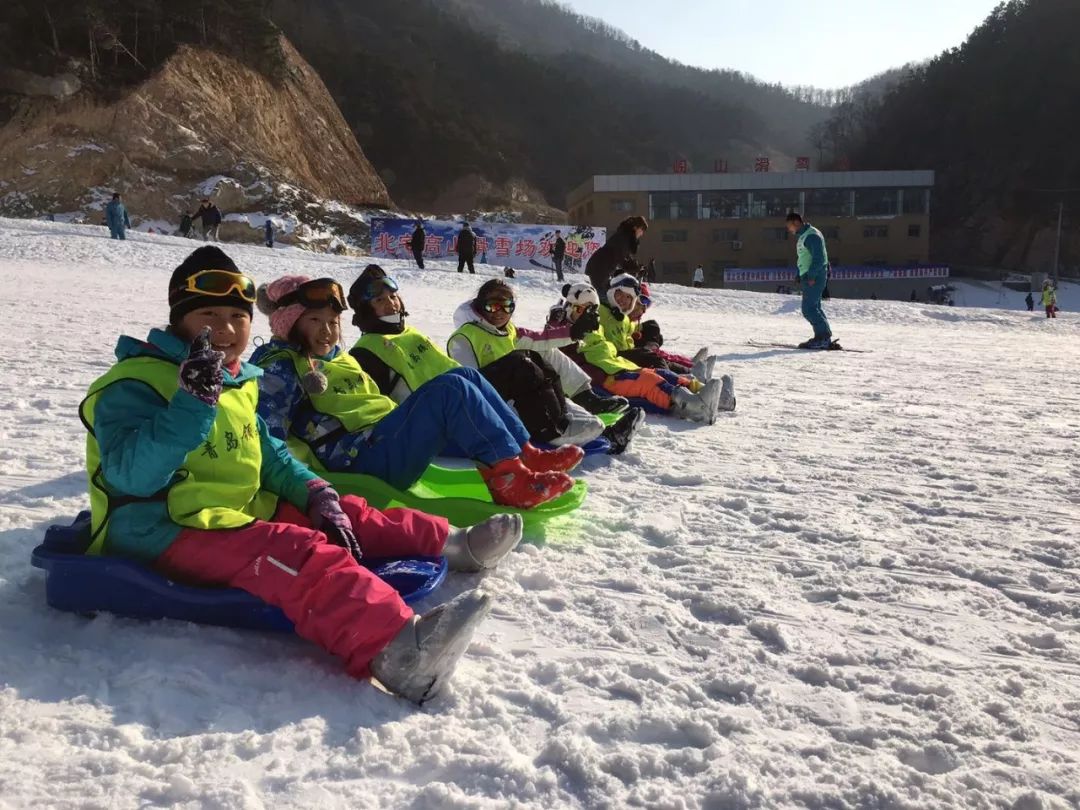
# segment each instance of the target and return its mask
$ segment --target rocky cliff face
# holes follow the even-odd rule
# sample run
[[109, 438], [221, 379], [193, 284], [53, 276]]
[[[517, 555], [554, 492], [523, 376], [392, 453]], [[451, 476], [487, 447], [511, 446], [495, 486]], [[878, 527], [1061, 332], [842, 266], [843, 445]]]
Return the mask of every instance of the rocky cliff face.
[[103, 205], [114, 190], [122, 192], [135, 226], [140, 222], [171, 231], [184, 211], [193, 211], [202, 196], [213, 196], [228, 217], [222, 232], [228, 238], [259, 238], [260, 213], [284, 215], [289, 235], [316, 234], [332, 229], [362, 231], [362, 221], [344, 206], [324, 203], [331, 200], [351, 206], [391, 206], [389, 195], [316, 72], [283, 40], [288, 76], [279, 85], [232, 59], [215, 52], [184, 46], [152, 77], [114, 102], [105, 103], [82, 91], [65, 98], [8, 94], [14, 113], [0, 129], [0, 214], [17, 216], [54, 215], [97, 222]]

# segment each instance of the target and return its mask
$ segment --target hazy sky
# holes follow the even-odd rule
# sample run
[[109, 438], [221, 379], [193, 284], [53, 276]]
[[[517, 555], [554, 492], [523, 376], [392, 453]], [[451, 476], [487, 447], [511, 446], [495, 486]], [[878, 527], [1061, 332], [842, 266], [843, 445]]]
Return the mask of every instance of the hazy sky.
[[889, 68], [929, 57], [961, 43], [988, 15], [1000, 0], [747, 0], [561, 0], [582, 14], [598, 17], [619, 28], [649, 48], [684, 63], [707, 68], [721, 67], [745, 71], [767, 81], [791, 85], [806, 84], [829, 88], [849, 85]]

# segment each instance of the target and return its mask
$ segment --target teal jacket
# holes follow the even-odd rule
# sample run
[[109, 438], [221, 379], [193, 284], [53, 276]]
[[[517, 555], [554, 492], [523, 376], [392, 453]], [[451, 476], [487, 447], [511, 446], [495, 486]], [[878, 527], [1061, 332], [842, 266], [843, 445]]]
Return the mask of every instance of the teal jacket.
[[[146, 384], [134, 380], [117, 382], [101, 392], [93, 409], [94, 431], [100, 448], [102, 475], [111, 495], [148, 497], [168, 486], [188, 454], [206, 440], [218, 410], [180, 389], [168, 404]], [[163, 553], [183, 529], [170, 520], [164, 501], [143, 501], [115, 507], [110, 516], [108, 552], [151, 562]], [[262, 452], [261, 488], [286, 499], [303, 511], [308, 499], [307, 482], [318, 477], [290, 455], [284, 443], [270, 436], [264, 421], [254, 413]], [[189, 345], [169, 332], [153, 329], [145, 342], [121, 335], [115, 351], [118, 362], [129, 358], [153, 356], [179, 364], [187, 357]], [[225, 371], [225, 383], [242, 383], [262, 375], [261, 368], [242, 362], [236, 377]]]
[[825, 278], [828, 262], [828, 256], [823, 235], [819, 230], [806, 222], [796, 235], [797, 243], [797, 253], [798, 275]]

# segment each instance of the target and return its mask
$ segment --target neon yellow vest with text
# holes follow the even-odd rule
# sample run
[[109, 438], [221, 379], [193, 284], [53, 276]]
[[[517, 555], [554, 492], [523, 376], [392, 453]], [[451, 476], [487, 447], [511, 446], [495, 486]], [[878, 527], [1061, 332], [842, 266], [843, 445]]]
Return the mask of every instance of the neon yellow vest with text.
[[354, 347], [364, 349], [372, 353], [404, 380], [410, 391], [414, 391], [426, 382], [445, 372], [460, 366], [425, 335], [412, 327], [407, 327], [399, 334], [379, 334], [370, 332], [363, 334]]
[[634, 348], [633, 332], [634, 324], [626, 315], [619, 321], [610, 307], [602, 305], [599, 310], [600, 329], [606, 339], [615, 346], [616, 351], [624, 351]]
[[479, 368], [483, 368], [516, 350], [516, 329], [512, 323], [506, 324], [507, 335], [503, 336], [494, 334], [474, 323], [465, 323], [451, 335], [451, 339], [460, 335], [467, 339], [474, 352]]
[[[361, 432], [374, 425], [398, 406], [394, 401], [381, 393], [376, 383], [347, 352], [339, 352], [337, 356], [330, 360], [315, 359], [314, 366], [327, 378], [327, 387], [324, 392], [307, 394], [315, 410], [321, 414], [337, 419], [348, 432]], [[269, 353], [260, 359], [260, 365], [266, 367], [285, 354], [289, 356], [300, 379], [312, 369], [306, 356], [291, 348], [283, 348]]]
[[92, 384], [80, 407], [80, 414], [87, 429], [86, 462], [90, 480], [92, 542], [87, 554], [101, 554], [108, 530], [108, 518], [111, 511], [127, 502], [164, 500], [170, 520], [181, 526], [198, 529], [229, 529], [242, 527], [257, 519], [269, 519], [276, 509], [277, 496], [260, 489], [262, 458], [261, 443], [257, 427], [258, 383], [254, 378], [235, 386], [226, 386], [218, 401], [216, 418], [205, 441], [189, 453], [164, 492], [144, 498], [108, 492], [100, 461], [100, 451], [94, 431], [94, 408], [100, 394], [112, 384], [123, 381], [143, 382], [155, 391], [166, 405], [178, 391], [178, 365], [167, 360], [150, 357], [124, 359]]

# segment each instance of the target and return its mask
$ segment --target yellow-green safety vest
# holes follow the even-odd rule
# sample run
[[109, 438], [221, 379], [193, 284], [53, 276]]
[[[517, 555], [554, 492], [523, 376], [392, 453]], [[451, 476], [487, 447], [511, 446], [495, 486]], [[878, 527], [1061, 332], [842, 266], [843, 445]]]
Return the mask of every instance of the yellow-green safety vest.
[[617, 319], [611, 308], [607, 306], [601, 306], [599, 312], [600, 329], [606, 339], [615, 346], [617, 352], [634, 348], [633, 331], [635, 326], [628, 316], [624, 316], [621, 320]]
[[364, 349], [370, 352], [403, 379], [410, 391], [414, 391], [426, 382], [447, 371], [456, 368], [460, 365], [434, 344], [426, 335], [411, 327], [406, 327], [400, 334], [364, 333], [356, 343], [353, 349]]
[[226, 385], [218, 401], [216, 419], [204, 443], [188, 453], [173, 480], [163, 491], [145, 498], [109, 492], [101, 466], [100, 450], [94, 431], [94, 409], [99, 397], [106, 388], [121, 381], [136, 381], [148, 384], [167, 404], [178, 391], [178, 366], [173, 362], [155, 357], [136, 357], [121, 361], [92, 384], [80, 407], [80, 415], [87, 429], [86, 462], [90, 485], [92, 543], [86, 553], [101, 555], [108, 531], [108, 519], [113, 509], [133, 502], [164, 501], [170, 520], [182, 526], [197, 529], [229, 529], [242, 527], [257, 519], [267, 519], [274, 514], [278, 497], [260, 489], [262, 458], [261, 443], [257, 427], [258, 384], [254, 378], [237, 385]]
[[516, 342], [517, 330], [511, 322], [506, 325], [507, 335], [503, 336], [494, 334], [475, 323], [465, 323], [450, 336], [450, 340], [459, 335], [467, 339], [477, 359], [478, 367], [482, 368], [508, 355], [516, 349]]

